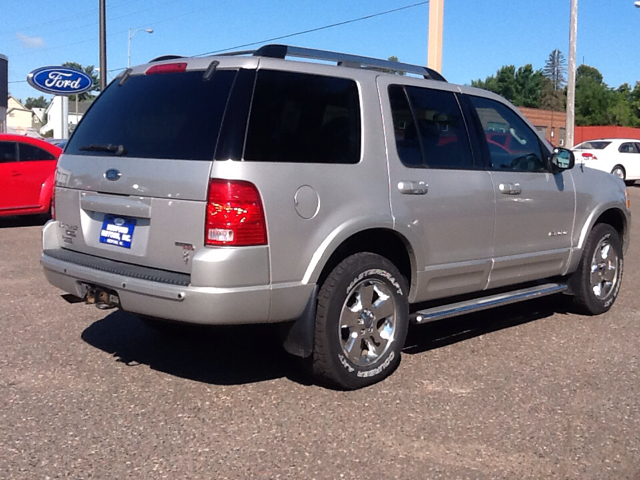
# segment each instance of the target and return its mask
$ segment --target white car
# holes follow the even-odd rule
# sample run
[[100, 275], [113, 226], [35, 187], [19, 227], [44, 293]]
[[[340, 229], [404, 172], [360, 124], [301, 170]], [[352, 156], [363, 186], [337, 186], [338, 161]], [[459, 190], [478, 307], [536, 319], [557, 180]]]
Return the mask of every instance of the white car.
[[585, 166], [596, 169], [612, 173], [622, 179], [628, 185], [632, 185], [636, 180], [640, 180], [640, 140], [636, 139], [600, 139], [596, 140], [589, 140], [578, 145], [573, 148], [577, 164], [581, 163]]

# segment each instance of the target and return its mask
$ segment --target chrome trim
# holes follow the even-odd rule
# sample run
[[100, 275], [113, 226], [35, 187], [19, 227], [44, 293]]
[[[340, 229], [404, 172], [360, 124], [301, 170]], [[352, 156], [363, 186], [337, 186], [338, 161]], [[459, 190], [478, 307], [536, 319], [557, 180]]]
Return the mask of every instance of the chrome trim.
[[420, 324], [452, 317], [496, 307], [510, 304], [554, 294], [559, 293], [567, 289], [567, 285], [563, 283], [550, 283], [522, 289], [511, 292], [503, 293], [466, 301], [425, 309], [414, 313], [410, 315], [410, 320]]

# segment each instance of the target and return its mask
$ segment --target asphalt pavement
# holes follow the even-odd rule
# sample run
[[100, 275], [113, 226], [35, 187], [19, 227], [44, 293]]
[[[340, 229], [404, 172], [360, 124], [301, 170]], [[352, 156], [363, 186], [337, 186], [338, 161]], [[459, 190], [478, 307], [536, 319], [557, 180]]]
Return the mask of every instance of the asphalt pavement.
[[[164, 478], [241, 479], [249, 478], [336, 479], [497, 479], [551, 478], [574, 479], [640, 479], [640, 326], [639, 263], [640, 226], [635, 221], [620, 296], [610, 313], [588, 318], [565, 312], [561, 300], [553, 297], [413, 328], [398, 370], [384, 382], [356, 392], [333, 391], [311, 384], [280, 346], [273, 327], [259, 326], [195, 329], [176, 336], [159, 333], [131, 314], [66, 302], [45, 280], [39, 264], [41, 219], [0, 219], [0, 479], [160, 479]], [[633, 213], [640, 211], [640, 188], [630, 187]]]

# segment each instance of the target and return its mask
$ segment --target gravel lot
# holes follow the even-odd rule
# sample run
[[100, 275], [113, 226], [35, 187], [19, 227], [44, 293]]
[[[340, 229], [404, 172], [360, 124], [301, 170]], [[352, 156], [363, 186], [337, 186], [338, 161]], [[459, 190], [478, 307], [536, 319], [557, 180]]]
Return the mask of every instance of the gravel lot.
[[[201, 478], [205, 479], [282, 478], [309, 479], [546, 478], [605, 479], [640, 478], [640, 312], [638, 244], [640, 227], [634, 223], [621, 294], [612, 311], [600, 317], [583, 317], [563, 312], [559, 299], [549, 298], [412, 329], [400, 367], [387, 381], [357, 392], [338, 392], [311, 385], [280, 347], [273, 329], [264, 326], [199, 329], [177, 337], [160, 334], [127, 313], [65, 302], [55, 288], [46, 283], [39, 264], [41, 221], [0, 218], [0, 479], [93, 478]], [[640, 188], [631, 187], [632, 211], [640, 211]]]

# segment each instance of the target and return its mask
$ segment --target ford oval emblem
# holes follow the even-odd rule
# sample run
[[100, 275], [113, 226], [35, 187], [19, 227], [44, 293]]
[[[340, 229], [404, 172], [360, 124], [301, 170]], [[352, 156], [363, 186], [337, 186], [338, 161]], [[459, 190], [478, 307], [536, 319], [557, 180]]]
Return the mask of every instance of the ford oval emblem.
[[118, 170], [114, 169], [108, 169], [104, 174], [104, 176], [107, 180], [111, 181], [115, 181], [119, 179], [120, 178], [122, 174]]
[[57, 66], [39, 67], [28, 74], [27, 81], [31, 86], [43, 92], [56, 95], [70, 95], [82, 93], [93, 89], [93, 78], [85, 72], [67, 67]]

